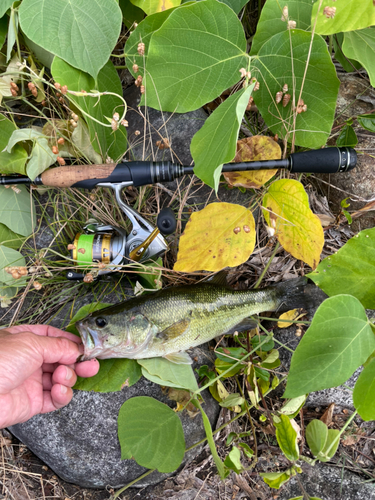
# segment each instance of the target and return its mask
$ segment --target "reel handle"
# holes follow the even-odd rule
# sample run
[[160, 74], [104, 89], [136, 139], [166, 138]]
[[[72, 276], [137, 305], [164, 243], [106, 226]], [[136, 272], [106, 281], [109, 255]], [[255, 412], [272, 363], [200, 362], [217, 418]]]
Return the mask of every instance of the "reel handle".
[[159, 213], [157, 219], [157, 226], [159, 230], [162, 234], [172, 234], [176, 230], [177, 222], [173, 210], [168, 207], [164, 207]]

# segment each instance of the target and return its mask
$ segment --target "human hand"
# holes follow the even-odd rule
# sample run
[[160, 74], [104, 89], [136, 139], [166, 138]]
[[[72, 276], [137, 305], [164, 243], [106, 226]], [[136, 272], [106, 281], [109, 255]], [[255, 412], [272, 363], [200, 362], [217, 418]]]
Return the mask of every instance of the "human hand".
[[36, 414], [50, 412], [65, 406], [71, 401], [73, 394], [71, 387], [75, 384], [77, 376], [86, 377], [94, 376], [98, 372], [99, 364], [95, 359], [76, 364], [77, 359], [83, 352], [80, 338], [72, 334], [47, 325], [22, 325], [0, 330], [0, 429], [18, 423], [24, 422]]

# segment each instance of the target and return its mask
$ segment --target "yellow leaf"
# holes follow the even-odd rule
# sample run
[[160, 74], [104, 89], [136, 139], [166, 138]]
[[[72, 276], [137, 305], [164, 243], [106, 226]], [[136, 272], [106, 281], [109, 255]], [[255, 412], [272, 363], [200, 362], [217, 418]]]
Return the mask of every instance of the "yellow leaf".
[[222, 382], [219, 380], [217, 380], [217, 386], [218, 394], [221, 399], [221, 400], [225, 400], [229, 395], [229, 394]]
[[[237, 141], [237, 151], [233, 162], [261, 161], [281, 158], [281, 150], [279, 145], [273, 138], [265, 136], [255, 136], [242, 139]], [[225, 180], [232, 186], [258, 189], [276, 174], [277, 169], [265, 170], [224, 173]]]
[[149, 15], [157, 12], [161, 12], [180, 5], [181, 0], [131, 0], [132, 4], [142, 9], [145, 13]]
[[202, 210], [192, 214], [180, 239], [179, 250], [174, 270], [186, 272], [191, 272], [199, 270], [218, 271], [228, 266], [235, 267], [247, 261], [255, 246], [255, 222], [251, 212], [243, 206], [226, 203], [212, 203]]
[[286, 328], [292, 325], [292, 322], [298, 319], [304, 315], [305, 314], [300, 314], [300, 309], [293, 309], [291, 310], [286, 312], [280, 315], [279, 319], [282, 320], [289, 320], [287, 321], [279, 321], [276, 325], [280, 328]]
[[267, 225], [274, 229], [276, 237], [286, 250], [294, 257], [302, 260], [315, 269], [319, 262], [324, 242], [324, 233], [319, 218], [313, 213], [309, 207], [308, 196], [300, 182], [288, 179], [283, 179], [273, 182], [263, 200], [263, 212]]

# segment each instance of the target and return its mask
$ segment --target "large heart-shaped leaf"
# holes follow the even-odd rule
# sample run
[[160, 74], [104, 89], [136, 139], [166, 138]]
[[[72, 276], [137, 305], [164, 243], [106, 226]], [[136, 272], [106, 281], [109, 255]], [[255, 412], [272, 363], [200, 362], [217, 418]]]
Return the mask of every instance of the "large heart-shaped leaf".
[[247, 66], [246, 41], [242, 25], [235, 13], [226, 5], [215, 0], [203, 0], [190, 5], [184, 5], [174, 10], [160, 28], [152, 35], [147, 60], [147, 73], [144, 78], [147, 104], [156, 109], [181, 113], [191, 111], [214, 99], [224, 90], [238, 82], [240, 76], [239, 69]]
[[[353, 31], [344, 34], [344, 40], [342, 48], [345, 55], [349, 58], [360, 62], [362, 66], [366, 69], [370, 78], [371, 85], [375, 87], [375, 70], [374, 63], [375, 41], [375, 25], [361, 30]], [[375, 11], [374, 6], [373, 9]]]
[[14, 0], [1, 0], [0, 5], [0, 17], [3, 17], [7, 10], [11, 7], [14, 2]]
[[268, 226], [274, 230], [277, 238], [287, 251], [291, 253], [295, 258], [300, 259], [307, 263], [314, 269], [318, 265], [324, 242], [324, 233], [319, 218], [313, 213], [309, 207], [309, 203], [308, 196], [302, 184], [296, 180], [288, 179], [282, 179], [272, 183], [263, 199], [263, 213]]
[[32, 233], [36, 220], [34, 203], [30, 199], [30, 194], [27, 190], [26, 187], [21, 185], [17, 187], [17, 191], [0, 185], [0, 223], [4, 224], [13, 231], [23, 236], [27, 236]]
[[74, 67], [86, 72], [96, 78], [99, 71], [107, 62], [120, 34], [122, 18], [121, 11], [116, 0], [76, 0], [67, 2], [63, 0], [24, 0], [20, 5], [19, 13], [21, 28], [31, 40], [48, 51], [60, 57]]
[[327, 295], [331, 296], [340, 294], [344, 291], [360, 300], [365, 308], [375, 309], [375, 261], [374, 257], [375, 245], [375, 228], [363, 230], [352, 238], [341, 248], [336, 252], [322, 261], [314, 272], [311, 273], [307, 276], [315, 282]]
[[[295, 28], [305, 30], [310, 29], [311, 19], [312, 4], [311, 0], [284, 0], [281, 4], [279, 0], [267, 0], [262, 9], [260, 18], [257, 25], [257, 29], [253, 39], [250, 54], [255, 55], [266, 41], [270, 39], [274, 35], [288, 30], [288, 21], [294, 21], [296, 24]], [[287, 14], [285, 18], [284, 12]]]
[[[372, 0], [341, 0], [337, 3], [330, 0], [323, 0], [321, 8], [318, 14], [319, 1], [314, 3], [312, 13], [312, 24], [314, 24], [317, 15], [316, 32], [323, 35], [328, 35], [341, 32], [346, 32], [361, 29], [375, 24], [375, 9]], [[331, 9], [334, 8], [334, 12], [326, 9]], [[330, 15], [331, 12], [334, 16]]]
[[[54, 78], [62, 85], [67, 85], [70, 90], [79, 91], [84, 90], [90, 93], [93, 89], [103, 92], [112, 92], [122, 96], [122, 85], [114, 65], [109, 61], [100, 71], [95, 81], [90, 75], [72, 67], [61, 59], [55, 57], [51, 69]], [[114, 132], [111, 127], [106, 127], [88, 117], [84, 117], [88, 126], [93, 147], [97, 153], [101, 154], [104, 161], [108, 156], [116, 161], [122, 158], [127, 148], [126, 129], [122, 126]], [[121, 116], [123, 108], [123, 102], [117, 97], [113, 95], [104, 95], [100, 97], [83, 97], [71, 96], [71, 99], [87, 113], [102, 123], [109, 124], [107, 118], [111, 119], [114, 112], [118, 112]]]
[[236, 153], [236, 147], [240, 125], [254, 85], [252, 85], [247, 88], [235, 93], [231, 96], [212, 113], [201, 128], [194, 136], [191, 143], [191, 153], [195, 163], [194, 172], [198, 177], [217, 191], [221, 173], [222, 164], [229, 162], [233, 159]]
[[255, 242], [255, 222], [251, 212], [243, 206], [226, 203], [212, 203], [202, 210], [192, 214], [180, 239], [179, 253], [174, 267], [175, 271], [191, 272], [199, 270], [218, 271], [228, 266], [235, 267], [247, 260], [254, 248]]
[[[254, 93], [254, 100], [267, 124], [274, 133], [290, 141], [295, 134], [295, 144], [309, 148], [317, 148], [326, 143], [332, 128], [337, 97], [340, 82], [336, 75], [336, 71], [324, 40], [318, 35], [314, 36], [308, 68], [305, 76], [305, 70], [311, 42], [311, 33], [295, 29], [277, 34], [263, 44], [254, 60], [253, 67], [259, 71], [253, 73], [258, 79], [260, 83], [260, 90]], [[284, 84], [288, 85], [288, 92], [291, 97], [289, 103], [284, 107], [282, 102], [276, 103], [276, 93], [282, 91]], [[307, 111], [296, 115], [293, 100], [296, 108], [303, 84], [303, 89], [301, 97], [307, 107]]]
[[24, 240], [24, 238], [13, 231], [3, 224], [0, 223], [0, 244], [10, 248], [17, 249], [20, 247]]
[[141, 396], [128, 399], [121, 407], [118, 418], [118, 435], [121, 447], [121, 459], [128, 459], [133, 457], [139, 465], [152, 469], [156, 468], [160, 472], [173, 472], [181, 464], [185, 451], [185, 440], [181, 421], [175, 412], [166, 405], [150, 397]]
[[[17, 289], [12, 287], [25, 286], [25, 282], [24, 278], [14, 279], [12, 275], [5, 271], [5, 267], [24, 267], [26, 264], [25, 259], [20, 252], [2, 245], [0, 245], [0, 285], [7, 285], [7, 287], [11, 287], [15, 292], [12, 296], [16, 293]], [[4, 294], [0, 291], [0, 295]], [[9, 293], [7, 296], [9, 297]]]
[[318, 309], [309, 328], [303, 337], [292, 357], [290, 370], [286, 389], [284, 397], [291, 398], [319, 390], [337, 386], [345, 382], [366, 360], [371, 352], [375, 350], [375, 337], [362, 305], [356, 298], [349, 295], [338, 295], [325, 300]]

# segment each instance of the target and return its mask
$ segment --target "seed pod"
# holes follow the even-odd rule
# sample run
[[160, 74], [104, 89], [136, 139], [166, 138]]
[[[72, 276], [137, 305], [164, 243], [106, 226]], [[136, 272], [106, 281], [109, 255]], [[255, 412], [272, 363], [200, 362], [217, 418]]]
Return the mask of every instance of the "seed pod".
[[13, 88], [18, 91], [19, 90], [17, 84], [15, 82], [11, 81], [10, 86], [12, 88]]
[[42, 99], [41, 104], [44, 108], [46, 106], [46, 102], [47, 101], [43, 100]]
[[250, 227], [248, 225], [244, 225], [243, 228], [245, 233], [249, 233], [250, 231]]
[[141, 94], [144, 94], [145, 92], [145, 87], [146, 86], [142, 85], [141, 84], [140, 89]]
[[31, 92], [34, 88], [35, 90], [35, 84], [33, 82], [29, 82], [28, 84], [28, 88]]
[[238, 226], [234, 228], [233, 231], [235, 234], [238, 234], [241, 230], [242, 229]]
[[83, 248], [79, 248], [78, 251], [79, 253], [84, 254], [85, 254], [86, 250]]
[[22, 276], [17, 272], [19, 271], [15, 270], [11, 273], [12, 278], [16, 280], [20, 278]]
[[325, 7], [323, 13], [328, 19], [330, 18], [334, 18], [336, 13], [336, 7]]
[[17, 91], [13, 88], [10, 89], [11, 93], [12, 96], [16, 96], [18, 95]]
[[123, 119], [125, 120], [121, 120], [120, 124], [121, 122], [121, 126], [122, 124], [124, 127], [128, 127], [129, 124], [127, 120]]
[[118, 128], [118, 121], [117, 121], [114, 119], [112, 119], [111, 122], [111, 127], [113, 131], [116, 131]]
[[53, 154], [58, 154], [59, 150], [57, 146], [52, 146], [52, 150]]
[[145, 53], [145, 44], [141, 42], [141, 43], [138, 44], [137, 49], [139, 55], [144, 55]]
[[13, 186], [12, 184], [11, 189], [17, 194], [21, 193], [21, 190], [17, 187], [14, 185]]
[[115, 112], [113, 115], [113, 119], [118, 122], [119, 120], [119, 113]]
[[284, 92], [280, 91], [276, 93], [276, 97], [275, 99], [277, 104], [281, 102], [283, 97], [283, 93]]
[[241, 78], [244, 78], [246, 76], [246, 72], [247, 73], [245, 68], [241, 68], [239, 71], [241, 75]]
[[137, 64], [133, 64], [132, 69], [134, 73], [137, 73], [139, 70], [139, 66]]
[[54, 84], [56, 89], [59, 90], [61, 89], [61, 84], [57, 82], [55, 82], [55, 84]]
[[68, 89], [67, 85], [65, 85], [61, 87], [61, 93], [65, 95], [67, 94]]
[[257, 80], [254, 87], [254, 91], [253, 89], [254, 92], [259, 90], [260, 86], [259, 80], [258, 82]]
[[63, 145], [65, 141], [63, 137], [60, 137], [57, 141], [57, 142], [59, 145]]
[[71, 124], [73, 128], [75, 128], [79, 125], [78, 124], [75, 120], [71, 119], [70, 121], [70, 125]]
[[288, 84], [285, 83], [283, 86], [283, 89], [282, 90], [284, 94], [288, 92]]
[[277, 142], [278, 142], [279, 138], [278, 134], [275, 134], [275, 136], [273, 138], [274, 141]]
[[137, 136], [141, 135], [140, 134], [140, 131], [138, 130], [137, 130], [133, 133]]
[[305, 112], [307, 111], [307, 106], [305, 103], [302, 107], [302, 111]]
[[140, 87], [142, 84], [143, 79], [141, 75], [139, 75], [135, 81], [135, 85], [138, 87]]
[[64, 166], [65, 164], [65, 160], [61, 157], [58, 156], [56, 159], [56, 161], [60, 164], [58, 165]]
[[282, 103], [283, 107], [286, 107], [288, 104], [291, 98], [291, 95], [287, 93], [283, 96]]
[[74, 244], [70, 244], [67, 246], [67, 250], [70, 251], [76, 249], [76, 248]]
[[87, 273], [83, 279], [83, 280], [85, 283], [89, 283], [93, 282], [94, 278], [92, 274], [91, 273]]
[[79, 116], [73, 112], [71, 114], [73, 120], [77, 122], [78, 122], [79, 118]]
[[288, 20], [288, 6], [284, 6], [283, 10], [282, 11], [282, 15], [281, 20], [285, 22], [289, 21]]
[[22, 276], [26, 276], [28, 273], [28, 271], [26, 267], [20, 267], [19, 266], [18, 271], [21, 275]]
[[40, 290], [42, 288], [42, 284], [38, 283], [40, 282], [35, 281], [33, 284], [33, 285], [36, 290]]
[[292, 20], [289, 20], [287, 24], [287, 29], [295, 29], [296, 27], [296, 21]]

